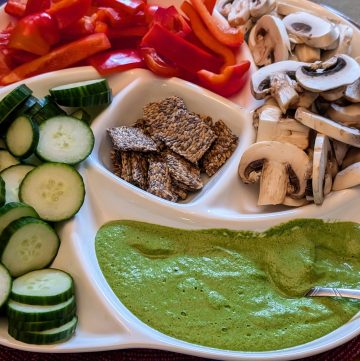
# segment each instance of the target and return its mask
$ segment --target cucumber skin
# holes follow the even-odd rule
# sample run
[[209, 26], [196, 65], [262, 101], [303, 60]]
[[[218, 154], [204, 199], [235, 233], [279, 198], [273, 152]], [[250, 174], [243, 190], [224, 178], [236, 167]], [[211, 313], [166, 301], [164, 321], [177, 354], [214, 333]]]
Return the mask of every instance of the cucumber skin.
[[47, 95], [42, 99], [39, 100], [40, 108], [36, 113], [32, 115], [33, 119], [39, 124], [43, 123], [43, 122], [52, 117], [61, 115], [66, 116], [67, 114], [64, 110], [57, 105], [55, 101], [51, 96]]
[[1, 207], [5, 204], [6, 200], [6, 192], [5, 183], [2, 177], [0, 175], [0, 207]]
[[[32, 119], [32, 118], [25, 115], [21, 116], [27, 117], [29, 122], [30, 122], [33, 134], [32, 142], [29, 148], [25, 153], [20, 155], [13, 152], [7, 141], [7, 134], [6, 132], [5, 141], [7, 146], [7, 150], [15, 157], [22, 159], [25, 159], [32, 155], [35, 151], [39, 140], [39, 127], [37, 122], [33, 120]], [[12, 126], [10, 125], [8, 129]]]
[[6, 305], [7, 301], [9, 298], [11, 292], [12, 284], [12, 278], [9, 272], [5, 266], [0, 262], [0, 269], [1, 269], [8, 274], [9, 280], [10, 280], [9, 289], [7, 296], [3, 301], [4, 302], [0, 302], [0, 314], [4, 312], [2, 311], [6, 311]]
[[63, 106], [72, 107], [83, 107], [94, 106], [107, 105], [111, 103], [112, 99], [112, 93], [110, 90], [105, 92], [99, 93], [95, 93], [91, 95], [82, 97], [64, 97], [56, 96], [55, 99], [56, 103]]
[[36, 322], [25, 322], [17, 320], [19, 319], [8, 318], [8, 327], [12, 329], [16, 329], [21, 332], [28, 331], [26, 332], [43, 331], [48, 330], [57, 327], [59, 327], [71, 321], [74, 316], [76, 316], [75, 311], [59, 318], [54, 318], [53, 320]]
[[15, 328], [8, 327], [8, 331], [11, 336], [20, 341], [27, 343], [40, 345], [51, 344], [65, 341], [72, 337], [76, 329], [77, 323], [77, 316], [73, 316], [76, 318], [74, 325], [70, 328], [56, 334], [42, 334], [38, 332], [32, 332], [22, 331]]
[[15, 301], [21, 303], [25, 303], [31, 305], [55, 305], [66, 301], [74, 295], [75, 291], [74, 281], [72, 277], [69, 273], [54, 268], [50, 268], [52, 269], [60, 271], [67, 274], [71, 278], [72, 282], [71, 289], [70, 287], [67, 291], [60, 295], [50, 296], [28, 296], [16, 294], [11, 291], [10, 298]]
[[[58, 248], [53, 257], [48, 263], [49, 264], [44, 265], [41, 269], [46, 268], [52, 263], [56, 256], [58, 252], [60, 245], [60, 241], [59, 237], [54, 229], [46, 222], [40, 219], [32, 217], [22, 217], [22, 218], [15, 220], [8, 225], [3, 231], [0, 236], [0, 260], [1, 262], [2, 255], [9, 241], [14, 233], [19, 229], [27, 225], [31, 222], [33, 224], [35, 223], [44, 225], [53, 231], [57, 238]], [[27, 271], [30, 272], [31, 270]]]
[[66, 317], [71, 314], [75, 316], [76, 310], [76, 303], [75, 296], [73, 300], [70, 304], [63, 308], [58, 310], [54, 310], [50, 312], [42, 313], [27, 313], [12, 309], [9, 301], [7, 304], [7, 315], [12, 321], [17, 322], [17, 321], [24, 322], [38, 322], [51, 321], [59, 318]]
[[0, 208], [0, 220], [2, 215], [7, 213], [10, 210], [14, 208], [22, 207], [31, 209], [33, 211], [34, 215], [30, 217], [36, 218], [40, 218], [34, 208], [29, 205], [26, 204], [21, 202], [12, 202], [8, 203]]
[[54, 87], [49, 89], [49, 93], [54, 97], [65, 98], [74, 98], [90, 96], [90, 95], [95, 94], [106, 92], [111, 90], [109, 86], [108, 82], [106, 78], [100, 78], [96, 79], [92, 79], [88, 81], [83, 82], [83, 81], [72, 83]]

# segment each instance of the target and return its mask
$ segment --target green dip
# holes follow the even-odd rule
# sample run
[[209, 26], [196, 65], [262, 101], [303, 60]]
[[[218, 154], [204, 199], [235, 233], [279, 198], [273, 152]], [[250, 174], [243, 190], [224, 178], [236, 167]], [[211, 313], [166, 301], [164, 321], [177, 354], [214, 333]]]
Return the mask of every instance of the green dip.
[[100, 267], [111, 288], [125, 306], [146, 324], [170, 336], [197, 344], [223, 349], [247, 351], [262, 351], [280, 349], [305, 343], [325, 335], [350, 320], [360, 309], [360, 302], [355, 300], [301, 297], [305, 290], [315, 285], [350, 288], [360, 288], [360, 224], [346, 222], [327, 223], [314, 219], [292, 221], [260, 233], [222, 229], [196, 230], [185, 230], [132, 221], [115, 221], [102, 226], [96, 237], [96, 253]]

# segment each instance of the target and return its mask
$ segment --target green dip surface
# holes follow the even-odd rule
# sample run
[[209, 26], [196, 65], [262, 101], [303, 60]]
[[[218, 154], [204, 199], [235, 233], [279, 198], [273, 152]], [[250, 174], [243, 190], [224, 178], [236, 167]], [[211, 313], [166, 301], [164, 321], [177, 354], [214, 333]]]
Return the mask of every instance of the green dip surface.
[[222, 349], [248, 351], [265, 351], [285, 348], [305, 343], [327, 334], [350, 320], [360, 309], [360, 302], [356, 300], [300, 297], [306, 290], [314, 285], [349, 288], [360, 288], [360, 224], [348, 222], [328, 223], [314, 219], [304, 219], [289, 222], [260, 233], [222, 229], [186, 230], [133, 221], [117, 221], [106, 224], [97, 232], [95, 247], [99, 265], [109, 285], [124, 305], [144, 323], [170, 336], [193, 343]]

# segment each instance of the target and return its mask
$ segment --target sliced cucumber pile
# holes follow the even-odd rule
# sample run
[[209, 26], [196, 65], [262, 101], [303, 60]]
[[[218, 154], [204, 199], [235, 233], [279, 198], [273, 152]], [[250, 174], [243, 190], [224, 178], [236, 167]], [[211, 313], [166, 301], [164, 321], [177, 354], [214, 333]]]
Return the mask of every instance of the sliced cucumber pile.
[[36, 271], [32, 271], [17, 278], [13, 281], [7, 306], [8, 321], [8, 331], [11, 336], [20, 341], [33, 344], [50, 344], [66, 340], [74, 334], [77, 325], [75, 294], [74, 293], [74, 285], [72, 277], [67, 273], [57, 269], [49, 268]]
[[[91, 118], [88, 112], [83, 107], [109, 104], [112, 99], [112, 93], [106, 79], [97, 79], [84, 82], [64, 85], [50, 89], [50, 94], [41, 99], [36, 98], [25, 84], [20, 85], [0, 100], [0, 306], [7, 309], [9, 334], [20, 341], [36, 344], [48, 344], [64, 341], [73, 335], [77, 326], [76, 307], [73, 280], [69, 274], [59, 270], [47, 268], [54, 260], [60, 245], [60, 240], [54, 228], [47, 222], [59, 222], [69, 219], [77, 213], [84, 202], [85, 190], [83, 179], [74, 166], [88, 157], [94, 147], [94, 135], [89, 125]], [[81, 109], [71, 109], [71, 117], [62, 106], [75, 106]], [[92, 108], [90, 113], [98, 111]]]
[[57, 103], [63, 106], [73, 107], [74, 106], [82, 107], [87, 106], [97, 106], [111, 103], [112, 97], [112, 93], [110, 88], [106, 79], [96, 79], [92, 80], [70, 84], [63, 85], [56, 87], [50, 89], [49, 92], [54, 98]]

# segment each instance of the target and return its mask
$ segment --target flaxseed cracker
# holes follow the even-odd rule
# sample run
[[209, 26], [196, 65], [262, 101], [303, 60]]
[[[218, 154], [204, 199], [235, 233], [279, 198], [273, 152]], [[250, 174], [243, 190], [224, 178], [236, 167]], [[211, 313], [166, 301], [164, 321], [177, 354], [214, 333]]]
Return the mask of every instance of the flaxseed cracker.
[[131, 161], [132, 179], [132, 183], [140, 188], [145, 190], [147, 188], [148, 168], [148, 164], [147, 157], [146, 153], [132, 152], [131, 153]]
[[113, 172], [116, 176], [121, 177], [121, 171], [122, 167], [121, 162], [121, 153], [113, 149], [110, 153], [110, 157], [112, 164]]
[[109, 135], [111, 139], [114, 149], [121, 151], [131, 151], [150, 152], [157, 151], [157, 147], [155, 142], [147, 135], [146, 135], [142, 129], [134, 127], [121, 126], [107, 129]]
[[205, 154], [201, 161], [202, 166], [208, 176], [210, 177], [216, 173], [220, 168], [230, 157], [236, 148], [238, 141], [238, 137], [232, 133], [229, 127], [221, 120], [218, 120], [212, 128], [214, 132], [217, 136], [217, 138], [214, 142], [210, 148]]
[[121, 165], [122, 163], [121, 173], [120, 177], [126, 181], [130, 183], [132, 182], [132, 177], [131, 158], [131, 152], [120, 152], [121, 156]]

